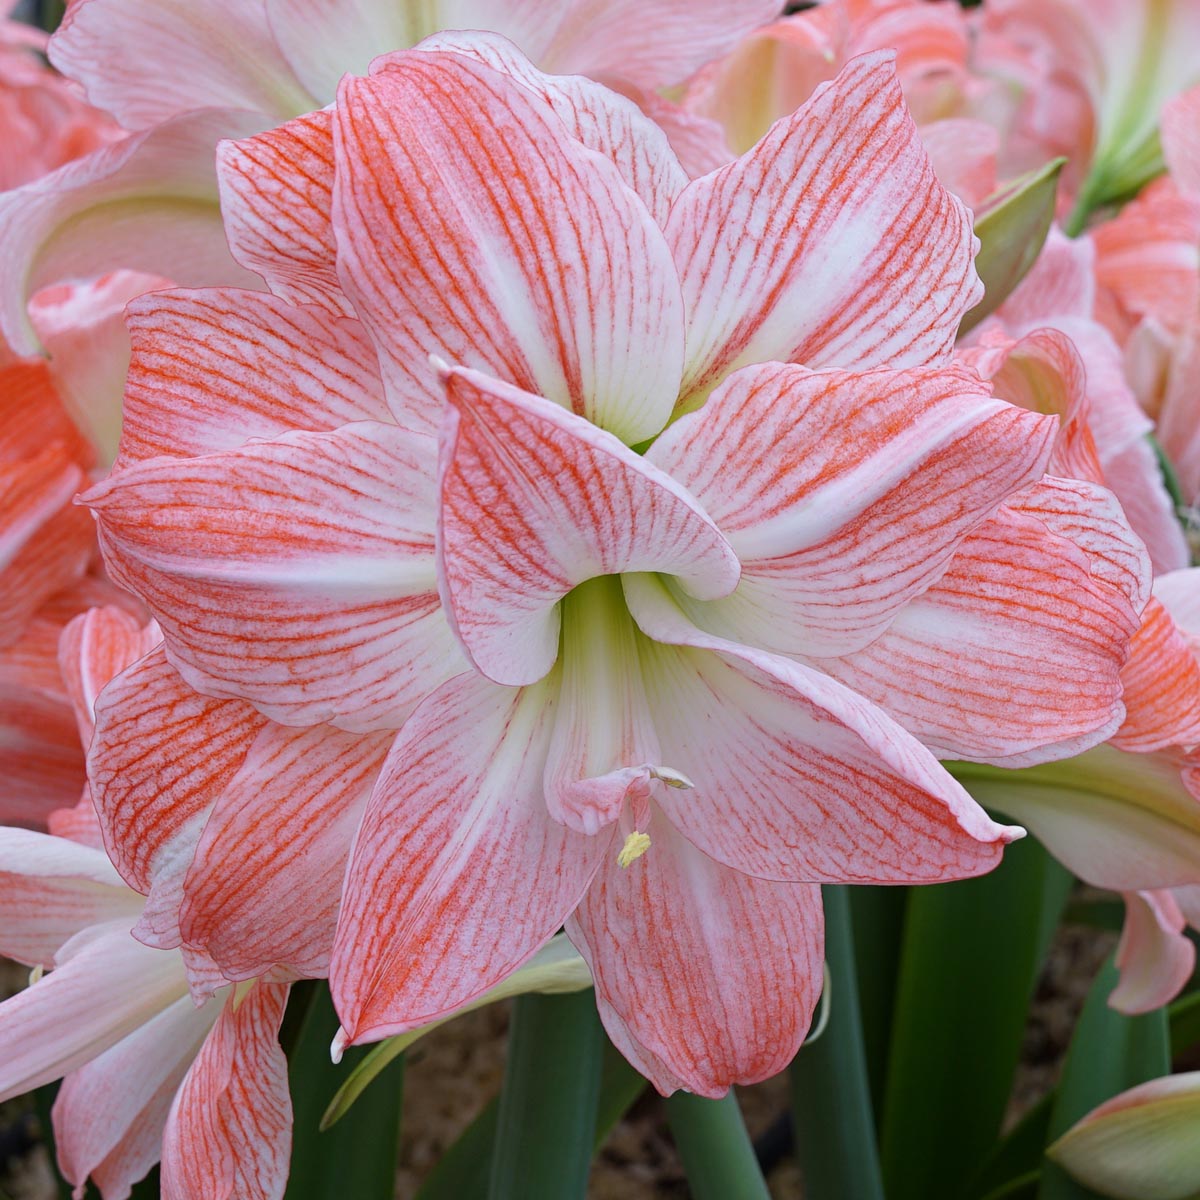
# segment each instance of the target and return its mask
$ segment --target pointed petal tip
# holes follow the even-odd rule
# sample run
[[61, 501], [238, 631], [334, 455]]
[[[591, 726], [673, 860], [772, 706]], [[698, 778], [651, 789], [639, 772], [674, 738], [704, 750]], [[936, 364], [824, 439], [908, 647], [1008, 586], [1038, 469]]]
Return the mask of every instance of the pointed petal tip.
[[331, 1062], [336, 1065], [341, 1062], [346, 1047], [350, 1044], [351, 1038], [343, 1026], [339, 1026], [330, 1046]]
[[441, 356], [431, 353], [428, 357], [428, 362], [435, 372], [440, 383], [444, 385], [448, 384], [454, 373], [454, 369]]

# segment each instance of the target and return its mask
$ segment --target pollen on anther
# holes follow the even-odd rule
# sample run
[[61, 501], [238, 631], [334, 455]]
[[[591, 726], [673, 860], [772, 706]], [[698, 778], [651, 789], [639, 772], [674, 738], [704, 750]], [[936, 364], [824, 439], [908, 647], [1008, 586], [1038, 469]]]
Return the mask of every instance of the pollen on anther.
[[646, 833], [635, 830], [626, 836], [624, 843], [617, 857], [618, 866], [625, 868], [644, 854], [651, 847], [651, 839]]

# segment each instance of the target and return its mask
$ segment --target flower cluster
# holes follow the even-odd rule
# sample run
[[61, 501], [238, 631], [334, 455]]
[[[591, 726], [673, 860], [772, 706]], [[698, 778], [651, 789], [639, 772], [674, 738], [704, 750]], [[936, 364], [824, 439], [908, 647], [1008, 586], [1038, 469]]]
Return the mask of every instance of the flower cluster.
[[[1129, 907], [1113, 1004], [1134, 1013], [1162, 1006], [1192, 974], [1186, 922], [1200, 919], [1200, 603], [1189, 538], [1200, 493], [1200, 6], [1171, 0], [991, 0], [977, 10], [918, 0], [836, 0], [784, 18], [772, 1], [403, 4], [370, 0], [73, 0], [44, 65], [13, 67], [13, 86], [58, 98], [43, 162], [0, 163], [0, 375], [6, 407], [0, 491], [0, 951], [34, 968], [35, 983], [0, 1006], [0, 1097], [66, 1076], [53, 1114], [62, 1173], [117, 1200], [161, 1157], [163, 1196], [283, 1196], [292, 1111], [279, 1027], [294, 982], [327, 978], [341, 1024], [332, 1051], [421, 1029], [507, 985], [562, 929], [586, 964], [607, 1036], [658, 1089], [712, 1097], [781, 1072], [804, 1042], [823, 983], [822, 883], [936, 884], [989, 872], [1027, 827], [1081, 880], [1122, 893]], [[0, 106], [0, 135], [24, 120]]]

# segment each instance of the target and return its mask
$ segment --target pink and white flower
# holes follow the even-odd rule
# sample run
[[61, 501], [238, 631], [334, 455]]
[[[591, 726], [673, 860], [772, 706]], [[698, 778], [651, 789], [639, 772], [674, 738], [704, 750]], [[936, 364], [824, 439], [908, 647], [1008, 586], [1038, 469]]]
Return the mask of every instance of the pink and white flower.
[[[214, 870], [244, 892], [260, 845], [253, 789], [217, 824], [197, 798], [253, 760], [269, 779], [278, 749], [245, 752], [247, 713], [300, 743], [320, 727], [387, 753], [355, 838], [330, 972], [348, 1043], [415, 1028], [471, 1000], [524, 963], [563, 923], [591, 966], [610, 1036], [657, 1085], [709, 1094], [779, 1071], [802, 1040], [820, 982], [820, 881], [933, 881], [986, 871], [1015, 832], [990, 822], [936, 762], [936, 753], [1022, 764], [1096, 744], [1122, 724], [1120, 671], [1146, 595], [1147, 563], [1110, 495], [1096, 485], [1045, 477], [1059, 422], [1001, 402], [974, 373], [947, 365], [961, 314], [979, 298], [966, 211], [938, 185], [906, 112], [888, 54], [861, 57], [746, 156], [691, 184], [663, 136], [631, 103], [585, 80], [542, 75], [503, 40], [458, 33], [376, 62], [371, 78], [343, 80], [335, 107], [221, 149], [221, 183], [232, 250], [273, 292], [159, 293], [132, 306], [133, 355], [121, 452], [112, 478], [89, 493], [110, 567], [162, 623], [167, 657], [125, 673], [100, 698], [91, 770], [98, 803], [125, 878], [144, 891], [190, 862], [185, 888], [204, 889]], [[128, 767], [164, 730], [164, 712], [186, 714], [179, 787], [144, 788]], [[348, 808], [332, 791], [294, 816], [324, 837]], [[209, 903], [195, 903], [193, 941], [206, 949], [217, 928]], [[778, 935], [743, 952], [764, 923]]]

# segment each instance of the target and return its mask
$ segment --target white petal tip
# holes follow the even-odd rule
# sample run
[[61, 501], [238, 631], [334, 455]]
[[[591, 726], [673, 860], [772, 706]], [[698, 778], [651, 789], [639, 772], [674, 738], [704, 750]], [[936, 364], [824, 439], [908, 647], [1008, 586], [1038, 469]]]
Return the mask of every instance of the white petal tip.
[[349, 1043], [349, 1038], [343, 1027], [339, 1026], [330, 1048], [331, 1060], [335, 1065], [340, 1063], [345, 1049]]
[[452, 373], [450, 365], [442, 358], [438, 355], [430, 353], [428, 361], [437, 375], [439, 382], [446, 383], [449, 379]]

